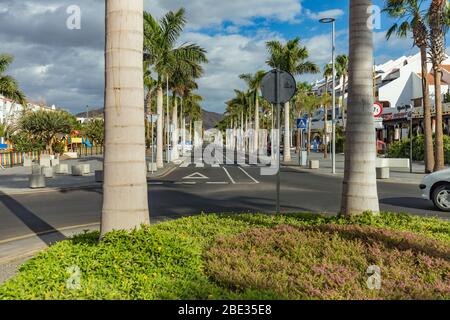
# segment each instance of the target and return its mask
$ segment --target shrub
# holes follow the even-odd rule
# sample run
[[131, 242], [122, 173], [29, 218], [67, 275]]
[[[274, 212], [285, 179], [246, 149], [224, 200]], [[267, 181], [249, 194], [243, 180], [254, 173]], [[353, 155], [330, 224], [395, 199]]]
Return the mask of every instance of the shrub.
[[[265, 236], [278, 228], [286, 232], [285, 241], [273, 250], [273, 257], [281, 256], [292, 257], [284, 243], [294, 244], [301, 238], [309, 239], [310, 246], [302, 249], [306, 255], [314, 244], [313, 234], [320, 234], [324, 241], [317, 244], [317, 249], [323, 251], [327, 242], [335, 244], [340, 251], [332, 254], [348, 268], [358, 266], [363, 269], [347, 269], [353, 272], [364, 270], [370, 256], [363, 250], [360, 256], [349, 251], [343, 243], [348, 243], [349, 248], [363, 249], [370, 245], [369, 240], [380, 248], [386, 245], [385, 260], [378, 262], [390, 265], [390, 254], [396, 250], [403, 253], [409, 250], [418, 258], [420, 252], [425, 257], [430, 257], [432, 265], [436, 268], [437, 253], [442, 252], [442, 242], [448, 247], [450, 240], [450, 223], [440, 220], [385, 213], [378, 216], [367, 214], [350, 219], [345, 219], [309, 214], [269, 215], [258, 214], [202, 215], [163, 223], [131, 232], [115, 232], [108, 234], [102, 242], [98, 242], [98, 232], [83, 234], [57, 244], [42, 252], [21, 267], [18, 276], [0, 286], [0, 299], [275, 299], [291, 297], [290, 293], [272, 288], [262, 289], [255, 287], [238, 288], [232, 284], [226, 285], [212, 274], [212, 253], [219, 239], [235, 239], [256, 231]], [[325, 297], [338, 298], [349, 295], [353, 287], [331, 294], [327, 291], [317, 294], [311, 290], [297, 293], [307, 298]], [[72, 265], [80, 269], [81, 289], [72, 291], [66, 286]], [[427, 281], [421, 282], [421, 291], [429, 282], [430, 288], [440, 280], [436, 269]], [[407, 244], [410, 249], [405, 249], [394, 230], [402, 230], [408, 233]], [[324, 281], [335, 281], [333, 277], [340, 272], [338, 267], [338, 272], [323, 275]], [[422, 297], [438, 297], [439, 292], [429, 289]], [[263, 243], [257, 243], [255, 251], [262, 252], [269, 248]], [[298, 261], [311, 259], [299, 252], [294, 256]], [[421, 278], [422, 265], [415, 267], [411, 265], [409, 270], [417, 271]], [[379, 240], [380, 235], [389, 236], [389, 240]], [[353, 298], [364, 297], [365, 291]], [[373, 226], [369, 230], [358, 226]], [[392, 297], [395, 292], [381, 297]], [[243, 256], [243, 261], [252, 261]], [[333, 242], [326, 237], [336, 238]], [[360, 240], [364, 235], [368, 240]], [[232, 241], [224, 248], [232, 246]], [[318, 266], [317, 270], [328, 266]], [[365, 233], [360, 235], [358, 229]], [[295, 230], [289, 235], [290, 230]]]
[[[248, 289], [265, 292], [283, 299], [450, 299], [450, 251], [446, 243], [410, 233], [350, 225], [326, 225], [296, 228], [291, 226], [283, 225], [268, 229], [252, 229], [236, 236], [220, 236], [206, 253], [206, 270], [220, 285], [233, 290], [244, 291]], [[382, 284], [380, 290], [369, 290], [367, 283], [367, 268], [373, 265], [380, 266], [382, 274]]]
[[[389, 146], [387, 153], [387, 158], [410, 158], [410, 139], [408, 138], [394, 143]], [[413, 161], [424, 161], [424, 157], [425, 143], [423, 135], [418, 135], [413, 137]], [[450, 137], [444, 135], [443, 139], [444, 141], [444, 149], [445, 163], [450, 165]]]

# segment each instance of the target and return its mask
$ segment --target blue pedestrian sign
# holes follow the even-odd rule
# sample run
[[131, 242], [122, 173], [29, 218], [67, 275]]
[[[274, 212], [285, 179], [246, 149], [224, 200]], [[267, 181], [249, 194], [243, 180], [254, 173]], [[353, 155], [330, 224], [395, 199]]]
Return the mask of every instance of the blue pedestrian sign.
[[296, 128], [299, 129], [307, 129], [307, 126], [308, 122], [307, 118], [300, 118], [296, 119]]

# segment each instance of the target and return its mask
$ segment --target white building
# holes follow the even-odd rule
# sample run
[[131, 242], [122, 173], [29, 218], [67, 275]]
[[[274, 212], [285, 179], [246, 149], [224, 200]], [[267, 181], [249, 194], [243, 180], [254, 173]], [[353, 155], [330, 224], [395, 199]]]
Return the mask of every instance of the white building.
[[[23, 114], [24, 108], [22, 105], [17, 103], [12, 100], [0, 95], [0, 124], [5, 124], [10, 125], [15, 123], [20, 117]], [[51, 111], [57, 109], [54, 105], [50, 107], [33, 103], [27, 103], [26, 110], [36, 111], [41, 110]], [[5, 143], [4, 138], [0, 136], [0, 144]]]
[[[5, 96], [0, 95], [0, 123], [5, 124], [3, 123], [9, 124], [14, 123], [20, 116], [24, 112], [24, 108], [20, 103], [16, 103], [12, 100], [4, 97]], [[50, 107], [33, 103], [27, 103], [26, 110], [34, 111], [43, 110], [49, 111], [56, 110], [55, 104]]]
[[[404, 128], [407, 121], [407, 116], [409, 111], [413, 111], [416, 126], [424, 127], [421, 118], [423, 118], [422, 96], [421, 56], [419, 52], [415, 55], [409, 56], [403, 56], [395, 60], [390, 60], [374, 67], [374, 80], [376, 96], [376, 100], [382, 103], [384, 107], [383, 114], [383, 123], [379, 123], [379, 129], [385, 132], [380, 132], [378, 138], [390, 142], [402, 138], [401, 129]], [[442, 94], [450, 93], [450, 57], [443, 62], [443, 75], [441, 83], [441, 90]], [[430, 104], [434, 113], [435, 88], [431, 62], [428, 65], [428, 74], [430, 97]], [[313, 90], [316, 94], [320, 95], [324, 94], [326, 90], [325, 79], [313, 82]], [[336, 107], [340, 108], [340, 100], [344, 86], [342, 79], [336, 80]], [[445, 103], [443, 107], [444, 117], [444, 122], [448, 133], [450, 130], [450, 104]], [[323, 110], [319, 110], [313, 122], [313, 129], [319, 129], [323, 128]], [[331, 94], [332, 90], [332, 79], [328, 79], [328, 93]], [[348, 83], [346, 83], [344, 99], [347, 99], [347, 91]], [[340, 117], [339, 112], [336, 112], [338, 121]], [[330, 113], [328, 117], [330, 121]]]

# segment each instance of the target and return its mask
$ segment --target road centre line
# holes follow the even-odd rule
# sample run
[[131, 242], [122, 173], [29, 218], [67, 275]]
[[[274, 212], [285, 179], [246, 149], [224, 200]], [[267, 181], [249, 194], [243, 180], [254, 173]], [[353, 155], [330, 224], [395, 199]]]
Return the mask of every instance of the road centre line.
[[254, 178], [242, 168], [239, 166], [239, 169], [243, 172], [251, 179], [257, 184], [261, 183]]
[[225, 167], [222, 167], [230, 180], [232, 183], [232, 184], [236, 184], [236, 183], [233, 179], [228, 171]]

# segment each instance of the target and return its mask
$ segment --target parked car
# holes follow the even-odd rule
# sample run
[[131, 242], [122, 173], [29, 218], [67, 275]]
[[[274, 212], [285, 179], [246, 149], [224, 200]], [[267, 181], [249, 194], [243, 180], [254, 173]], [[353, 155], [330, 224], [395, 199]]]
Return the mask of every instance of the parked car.
[[433, 201], [435, 207], [442, 211], [450, 212], [450, 168], [445, 170], [439, 171], [426, 176], [425, 176], [420, 185], [420, 189], [422, 190], [422, 198]]

